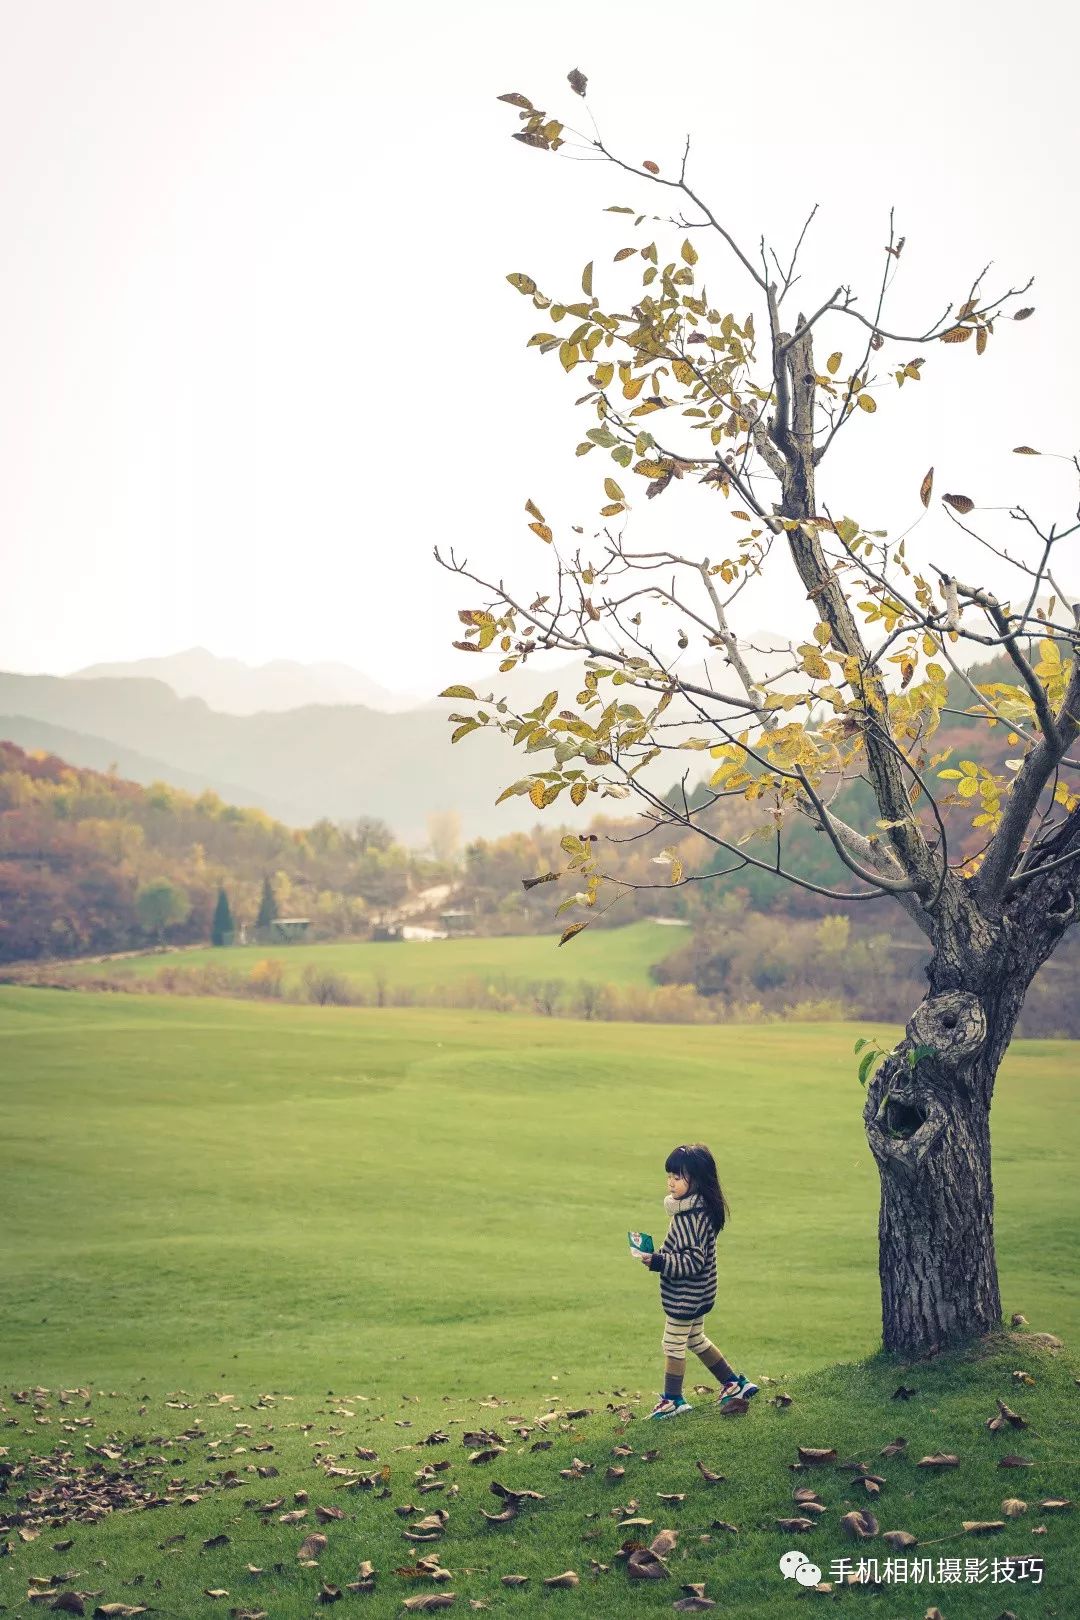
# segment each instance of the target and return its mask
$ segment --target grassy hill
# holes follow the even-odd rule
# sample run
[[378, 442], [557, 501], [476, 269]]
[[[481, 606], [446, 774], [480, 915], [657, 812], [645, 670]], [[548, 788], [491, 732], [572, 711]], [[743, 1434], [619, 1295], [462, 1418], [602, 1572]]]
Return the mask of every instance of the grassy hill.
[[[650, 985], [649, 967], [676, 947], [688, 930], [646, 921], [582, 934], [568, 949], [558, 949], [558, 934], [383, 943], [353, 941], [247, 947], [224, 950], [211, 947], [120, 959], [109, 964], [110, 976], [151, 977], [165, 964], [209, 965], [245, 975], [260, 960], [269, 956], [285, 965], [285, 985], [296, 985], [307, 967], [338, 973], [353, 983], [368, 988], [380, 977], [393, 984], [418, 988], [479, 978], [486, 982], [516, 984], [538, 979], [574, 983], [585, 980], [617, 984]], [[102, 970], [98, 964], [71, 962], [71, 970], [91, 978]]]
[[[459, 1013], [318, 1009], [8, 990], [0, 990], [6, 1281], [0, 1376], [5, 1470], [15, 1470], [0, 1504], [12, 1527], [0, 1533], [0, 1603], [28, 1617], [30, 1578], [66, 1577], [68, 1589], [186, 1619], [237, 1611], [298, 1620], [341, 1592], [342, 1614], [398, 1615], [407, 1596], [446, 1590], [504, 1613], [599, 1616], [669, 1612], [682, 1583], [703, 1583], [721, 1612], [761, 1620], [830, 1598], [781, 1581], [778, 1557], [795, 1546], [819, 1562], [894, 1555], [879, 1533], [856, 1545], [839, 1526], [846, 1511], [869, 1507], [880, 1531], [907, 1530], [932, 1560], [1045, 1556], [1044, 1583], [896, 1584], [847, 1599], [889, 1620], [909, 1620], [938, 1603], [947, 1620], [1014, 1612], [1023, 1620], [1077, 1613], [1076, 1514], [1038, 1504], [1077, 1496], [1074, 1363], [1025, 1335], [1004, 1338], [971, 1362], [949, 1357], [909, 1369], [871, 1353], [877, 1339], [876, 1174], [864, 1148], [850, 1026], [685, 1029], [561, 1024]], [[1007, 1055], [994, 1108], [998, 1243], [1005, 1305], [1071, 1342], [1080, 1324], [1072, 1278], [1078, 1227], [1073, 1045], [1017, 1042]], [[663, 1426], [635, 1422], [656, 1387], [659, 1316], [654, 1279], [624, 1256], [627, 1225], [662, 1227], [663, 1156], [674, 1141], [696, 1136], [714, 1145], [734, 1215], [720, 1245], [721, 1296], [709, 1330], [736, 1365], [771, 1381], [743, 1417], [721, 1418], [707, 1390], [691, 1415]], [[630, 1580], [618, 1549], [672, 1527], [667, 1579]], [[800, 1485], [815, 1489], [826, 1509], [811, 1531], [780, 1529]], [[68, 1523], [60, 1496], [73, 1487], [129, 1511]], [[502, 1524], [493, 1484], [543, 1495]], [[404, 1532], [438, 1508], [450, 1515], [436, 1542], [410, 1542]], [[466, 1434], [484, 1429], [507, 1448], [474, 1463]], [[800, 1446], [837, 1451], [824, 1466], [791, 1472]], [[395, 1574], [433, 1553], [452, 1579]], [[1029, 1427], [988, 1432], [1001, 1398]], [[366, 1559], [376, 1567], [374, 1592], [351, 1592]], [[328, 1538], [313, 1563], [297, 1554], [312, 1531]], [[969, 1536], [962, 1521], [1005, 1521], [1001, 1531]], [[547, 1590], [542, 1581], [570, 1569], [580, 1585]], [[917, 1467], [937, 1452], [956, 1455], [955, 1468]], [[871, 1500], [857, 1463], [886, 1482]], [[1014, 1497], [1030, 1505], [1014, 1522], [1001, 1509]], [[1031, 1468], [1001, 1469], [1007, 1453], [1026, 1455]]]
[[[770, 1384], [742, 1417], [721, 1417], [710, 1395], [688, 1416], [660, 1425], [636, 1421], [643, 1404], [629, 1391], [601, 1386], [579, 1407], [560, 1397], [524, 1403], [497, 1393], [470, 1400], [423, 1400], [346, 1377], [318, 1395], [262, 1391], [231, 1374], [211, 1388], [164, 1391], [136, 1378], [115, 1389], [41, 1390], [9, 1405], [8, 1462], [41, 1459], [0, 1498], [0, 1513], [24, 1513], [29, 1545], [10, 1530], [11, 1556], [0, 1561], [0, 1593], [16, 1614], [35, 1612], [24, 1600], [34, 1578], [49, 1592], [93, 1590], [94, 1601], [147, 1605], [151, 1613], [198, 1619], [225, 1614], [300, 1620], [340, 1600], [342, 1615], [400, 1616], [405, 1600], [441, 1592], [456, 1612], [477, 1608], [525, 1617], [667, 1615], [693, 1584], [714, 1601], [717, 1613], [757, 1620], [830, 1606], [864, 1559], [883, 1584], [844, 1592], [841, 1602], [887, 1620], [942, 1613], [949, 1619], [1071, 1620], [1080, 1606], [1076, 1509], [1041, 1507], [1075, 1492], [1075, 1363], [1014, 1333], [972, 1358], [946, 1357], [906, 1375], [880, 1357]], [[778, 1560], [793, 1549], [815, 1562], [832, 1594], [783, 1580]], [[126, 1508], [90, 1524], [64, 1520], [73, 1480], [94, 1504], [110, 1499]], [[622, 1548], [655, 1544], [665, 1551], [657, 1579], [631, 1579]], [[1031, 1427], [992, 1435], [984, 1425], [1001, 1399]], [[832, 1461], [795, 1470], [802, 1446], [832, 1453]], [[858, 1513], [867, 1539], [849, 1540], [841, 1520]], [[796, 1490], [813, 1490], [822, 1511], [813, 1513], [792, 1498]], [[425, 1519], [441, 1527], [432, 1540], [410, 1541]], [[508, 1515], [506, 1492], [538, 1492]], [[945, 1453], [956, 1466], [920, 1468], [920, 1459]], [[986, 1533], [965, 1534], [964, 1521], [1002, 1525]], [[1004, 1469], [1001, 1459], [1020, 1452], [1032, 1466]], [[899, 1549], [885, 1537], [899, 1531], [916, 1540]], [[1041, 1583], [1029, 1565], [1005, 1561], [1043, 1559]], [[569, 1574], [577, 1584], [547, 1588], [545, 1581]], [[437, 1579], [422, 1571], [423, 1558], [434, 1559]], [[86, 1448], [108, 1446], [104, 1461]]]

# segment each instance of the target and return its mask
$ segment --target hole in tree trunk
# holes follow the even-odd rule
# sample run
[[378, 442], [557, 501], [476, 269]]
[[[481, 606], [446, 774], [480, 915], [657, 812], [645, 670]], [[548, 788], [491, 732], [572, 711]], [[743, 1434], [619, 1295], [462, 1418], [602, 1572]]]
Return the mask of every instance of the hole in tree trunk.
[[883, 1122], [886, 1130], [894, 1135], [906, 1138], [910, 1138], [926, 1120], [926, 1109], [917, 1104], [910, 1104], [890, 1098], [885, 1106]]

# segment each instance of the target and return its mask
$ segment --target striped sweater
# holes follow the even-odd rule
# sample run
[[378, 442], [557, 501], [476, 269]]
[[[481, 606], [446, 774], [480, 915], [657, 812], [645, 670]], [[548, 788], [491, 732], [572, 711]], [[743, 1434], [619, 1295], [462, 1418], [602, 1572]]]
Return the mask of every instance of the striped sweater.
[[665, 1198], [665, 1208], [672, 1217], [664, 1242], [651, 1258], [650, 1269], [659, 1272], [661, 1302], [666, 1315], [676, 1320], [690, 1321], [702, 1317], [711, 1310], [715, 1302], [717, 1281], [715, 1246], [716, 1233], [702, 1200], [698, 1194], [692, 1193], [683, 1199]]

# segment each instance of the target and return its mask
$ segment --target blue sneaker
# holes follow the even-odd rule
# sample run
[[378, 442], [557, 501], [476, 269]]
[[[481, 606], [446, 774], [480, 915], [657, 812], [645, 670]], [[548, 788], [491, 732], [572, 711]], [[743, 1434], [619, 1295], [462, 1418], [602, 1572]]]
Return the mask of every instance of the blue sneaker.
[[682, 1396], [672, 1398], [661, 1395], [652, 1410], [647, 1416], [646, 1420], [656, 1420], [670, 1418], [692, 1410], [692, 1405]]
[[759, 1386], [746, 1378], [744, 1374], [738, 1373], [736, 1377], [724, 1386], [718, 1399], [718, 1404], [722, 1405], [733, 1398], [742, 1398], [748, 1400], [759, 1392]]

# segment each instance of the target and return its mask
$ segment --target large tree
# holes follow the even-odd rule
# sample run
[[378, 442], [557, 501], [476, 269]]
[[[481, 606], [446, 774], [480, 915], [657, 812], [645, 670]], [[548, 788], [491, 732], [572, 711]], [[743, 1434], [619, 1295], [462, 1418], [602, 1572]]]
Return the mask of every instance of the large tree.
[[[979, 276], [942, 318], [909, 334], [885, 318], [889, 281], [905, 245], [890, 223], [880, 281], [866, 306], [843, 284], [800, 312], [792, 298], [807, 228], [789, 255], [741, 245], [725, 220], [725, 188], [710, 202], [688, 180], [687, 154], [673, 172], [621, 160], [595, 132], [577, 136], [517, 92], [499, 98], [520, 110], [516, 140], [547, 154], [576, 139], [577, 153], [615, 166], [663, 198], [659, 238], [615, 253], [641, 270], [641, 289], [602, 307], [587, 265], [578, 294], [552, 299], [521, 271], [507, 277], [549, 323], [528, 341], [561, 361], [592, 420], [577, 454], [610, 454], [600, 520], [589, 540], [578, 527], [563, 544], [531, 499], [526, 507], [549, 564], [538, 589], [482, 576], [453, 554], [435, 557], [484, 592], [483, 605], [462, 610], [465, 650], [498, 652], [501, 674], [549, 650], [584, 655], [586, 671], [574, 700], [553, 692], [528, 711], [461, 685], [443, 695], [480, 705], [452, 716], [454, 742], [478, 728], [497, 728], [541, 765], [506, 788], [545, 809], [561, 799], [637, 796], [649, 833], [699, 834], [726, 854], [712, 877], [756, 867], [851, 903], [892, 897], [926, 934], [928, 990], [893, 1052], [865, 1054], [865, 1132], [880, 1173], [880, 1266], [884, 1347], [911, 1356], [996, 1329], [1002, 1313], [994, 1252], [989, 1115], [996, 1074], [1033, 976], [1080, 914], [1080, 803], [1070, 751], [1080, 728], [1080, 609], [1063, 595], [1052, 566], [1080, 527], [1044, 528], [1019, 507], [1010, 514], [1034, 547], [1030, 562], [1006, 553], [966, 520], [976, 504], [969, 495], [945, 494], [943, 511], [988, 551], [1021, 572], [1016, 599], [907, 556], [907, 545], [847, 515], [842, 491], [818, 492], [818, 471], [840, 435], [866, 428], [892, 392], [921, 382], [928, 352], [983, 353], [1006, 319], [1025, 320], [1021, 288], [991, 296]], [[767, 562], [795, 569], [809, 604], [805, 638], [773, 676], [753, 678], [728, 616], [732, 601]], [[691, 480], [715, 507], [716, 550], [689, 556], [676, 535], [632, 543], [630, 503], [616, 475], [621, 469], [645, 478], [650, 499]], [[1014, 756], [999, 768], [928, 750], [945, 705], [949, 667], [964, 677], [972, 711], [1008, 733]], [[800, 816], [825, 834], [850, 877], [846, 888], [810, 884], [784, 867], [785, 826]], [[568, 835], [563, 846], [576, 892], [558, 908], [583, 907], [561, 943], [585, 927], [614, 872], [605, 868], [599, 841]], [[715, 761], [705, 797], [664, 796], [649, 786], [652, 761], [708, 749]], [[759, 806], [769, 859], [725, 838], [708, 812], [734, 794]], [[954, 648], [965, 639], [1010, 657], [1016, 680], [977, 688], [959, 667]], [[836, 795], [860, 775], [873, 790], [874, 814], [862, 828], [836, 814]], [[984, 844], [963, 859], [950, 852], [946, 824], [972, 808]], [[709, 253], [711, 281], [728, 289], [716, 303], [699, 282], [699, 257]], [[910, 495], [915, 514], [932, 503], [933, 469]], [[702, 647], [702, 668], [680, 666], [691, 635]], [[670, 882], [689, 881], [669, 841]], [[646, 212], [616, 205], [640, 227]], [[586, 80], [575, 70], [570, 87], [583, 97]]]

